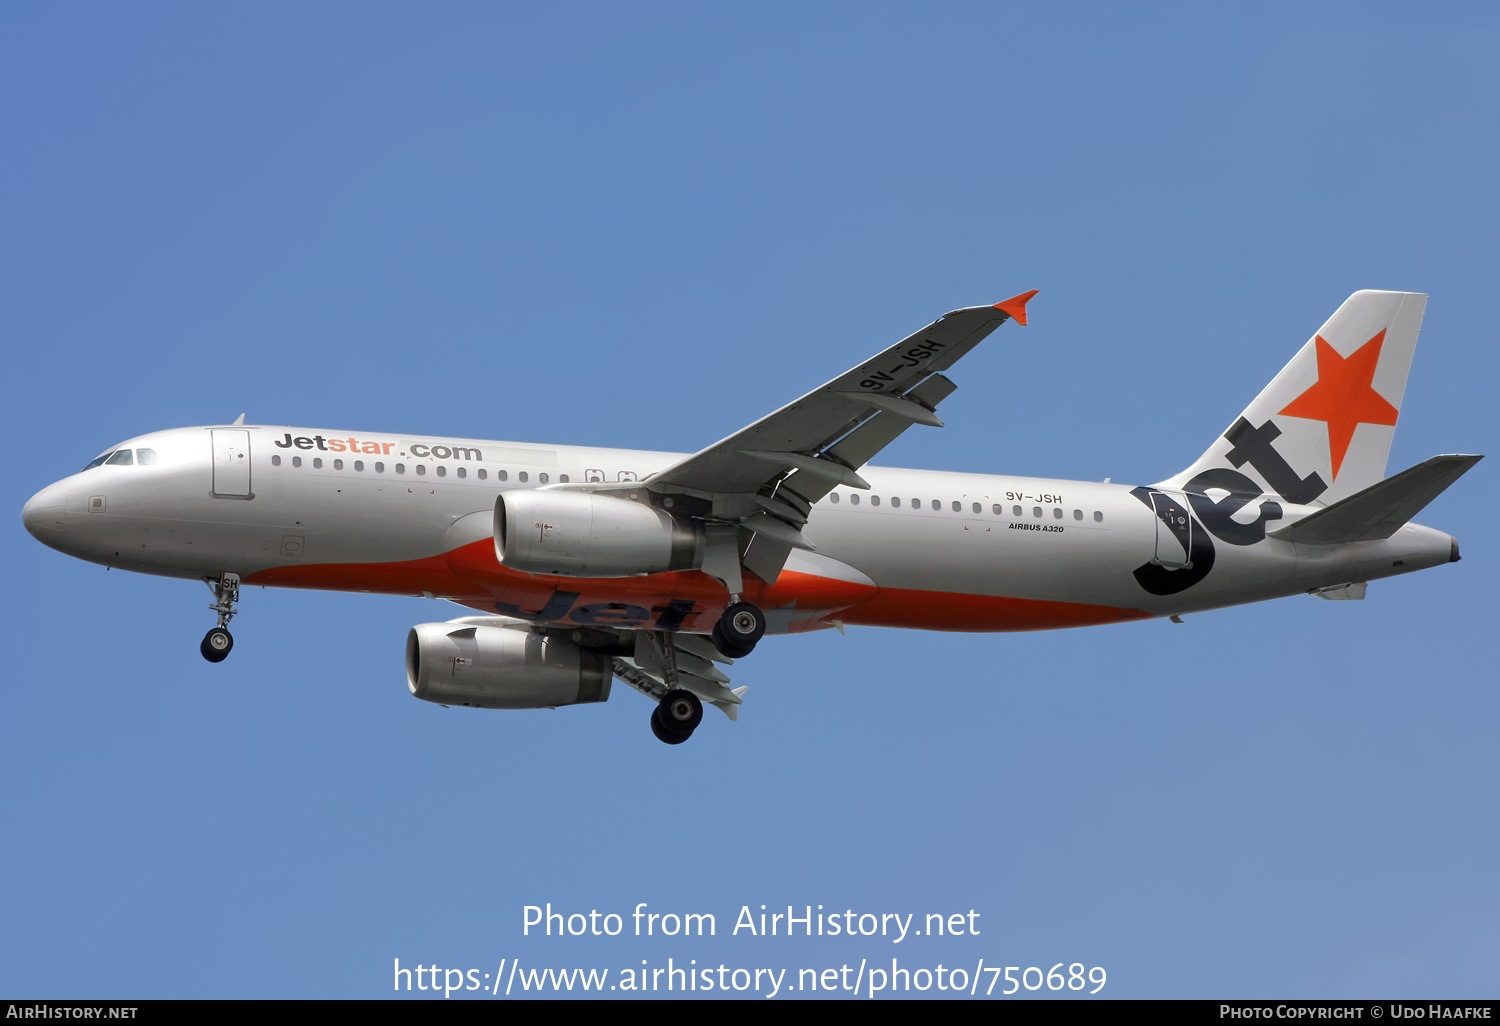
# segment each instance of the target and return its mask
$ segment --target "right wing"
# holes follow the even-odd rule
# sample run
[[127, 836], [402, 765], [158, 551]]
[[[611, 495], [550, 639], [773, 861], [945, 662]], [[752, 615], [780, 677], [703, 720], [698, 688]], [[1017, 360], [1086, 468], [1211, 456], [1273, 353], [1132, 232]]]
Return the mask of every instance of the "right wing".
[[887, 444], [890, 438], [868, 451], [835, 452], [838, 442], [862, 424], [884, 413], [904, 427], [912, 423], [942, 426], [932, 409], [954, 386], [923, 391], [921, 385], [949, 368], [1007, 319], [1013, 317], [1025, 325], [1025, 305], [1036, 291], [994, 305], [966, 308], [952, 312], [785, 407], [651, 477], [652, 491], [754, 493], [787, 471], [800, 470], [821, 475], [833, 484], [866, 487], [853, 471]]
[[812, 548], [800, 535], [813, 504], [837, 486], [869, 488], [856, 471], [913, 423], [942, 427], [934, 408], [957, 387], [940, 372], [947, 370], [1008, 318], [1026, 324], [1026, 303], [1036, 294], [1034, 290], [996, 304], [955, 310], [828, 383], [715, 444], [639, 482], [562, 486], [605, 492], [640, 492], [644, 485], [654, 500], [705, 522], [710, 549], [703, 570], [724, 582], [733, 595], [741, 590], [740, 565], [773, 584], [792, 548]]

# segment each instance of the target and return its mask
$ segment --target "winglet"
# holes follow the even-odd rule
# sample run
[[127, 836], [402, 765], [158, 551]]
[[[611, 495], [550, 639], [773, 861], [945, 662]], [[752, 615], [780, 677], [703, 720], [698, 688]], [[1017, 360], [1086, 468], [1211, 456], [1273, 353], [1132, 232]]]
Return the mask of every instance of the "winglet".
[[1007, 314], [1019, 324], [1023, 326], [1027, 325], [1026, 305], [1040, 290], [1033, 290], [994, 304], [995, 308]]

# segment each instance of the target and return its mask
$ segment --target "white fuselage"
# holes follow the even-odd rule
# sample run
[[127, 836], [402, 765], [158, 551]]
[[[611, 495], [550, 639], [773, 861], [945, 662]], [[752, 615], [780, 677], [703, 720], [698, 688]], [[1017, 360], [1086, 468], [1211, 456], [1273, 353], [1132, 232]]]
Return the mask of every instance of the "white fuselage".
[[[519, 574], [500, 565], [491, 545], [494, 502], [501, 491], [571, 483], [642, 480], [682, 459], [673, 453], [238, 425], [177, 429], [145, 435], [114, 447], [135, 457], [76, 473], [46, 488], [28, 502], [22, 517], [32, 534], [59, 551], [112, 567], [181, 578], [215, 578], [228, 570], [256, 584], [434, 595], [491, 612], [508, 604], [539, 611], [558, 592], [576, 599], [555, 622], [598, 622], [600, 604], [609, 604], [618, 625], [639, 626], [630, 616], [653, 618], [652, 602], [685, 595], [696, 604], [682, 630], [705, 630], [728, 599], [722, 587], [697, 572], [586, 580]], [[1127, 485], [872, 467], [862, 469], [870, 491], [840, 487], [816, 503], [803, 534], [816, 552], [795, 551], [780, 579], [761, 589], [772, 632], [821, 628], [833, 621], [958, 630], [1036, 629], [1176, 614], [1298, 593], [1404, 573], [1451, 560], [1455, 542], [1442, 532], [1408, 523], [1387, 540], [1309, 547], [1264, 537], [1249, 545], [1216, 540], [1190, 515], [1191, 546], [1167, 530], [1159, 507], [1173, 495]], [[1284, 506], [1282, 523], [1291, 523], [1317, 507]]]

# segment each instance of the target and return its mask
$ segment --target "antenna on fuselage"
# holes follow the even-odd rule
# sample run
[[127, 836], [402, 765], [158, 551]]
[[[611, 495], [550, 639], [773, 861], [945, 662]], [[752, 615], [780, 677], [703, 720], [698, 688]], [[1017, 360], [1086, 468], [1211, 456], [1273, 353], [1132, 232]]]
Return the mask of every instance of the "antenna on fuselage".
[[245, 413], [241, 413], [232, 423], [235, 425], [243, 425], [244, 423]]

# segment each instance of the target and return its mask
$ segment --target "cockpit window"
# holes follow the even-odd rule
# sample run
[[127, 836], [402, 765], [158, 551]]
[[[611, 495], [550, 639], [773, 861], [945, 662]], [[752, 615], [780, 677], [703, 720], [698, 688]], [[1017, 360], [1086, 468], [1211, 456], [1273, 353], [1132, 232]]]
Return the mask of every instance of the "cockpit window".
[[157, 454], [155, 450], [150, 448], [142, 448], [137, 450], [136, 449], [137, 465], [157, 465]]
[[94, 459], [85, 466], [84, 470], [92, 469], [102, 465], [115, 453], [111, 451], [100, 455]]
[[129, 449], [121, 449], [116, 452], [106, 460], [106, 465], [125, 466], [133, 465], [133, 452]]

